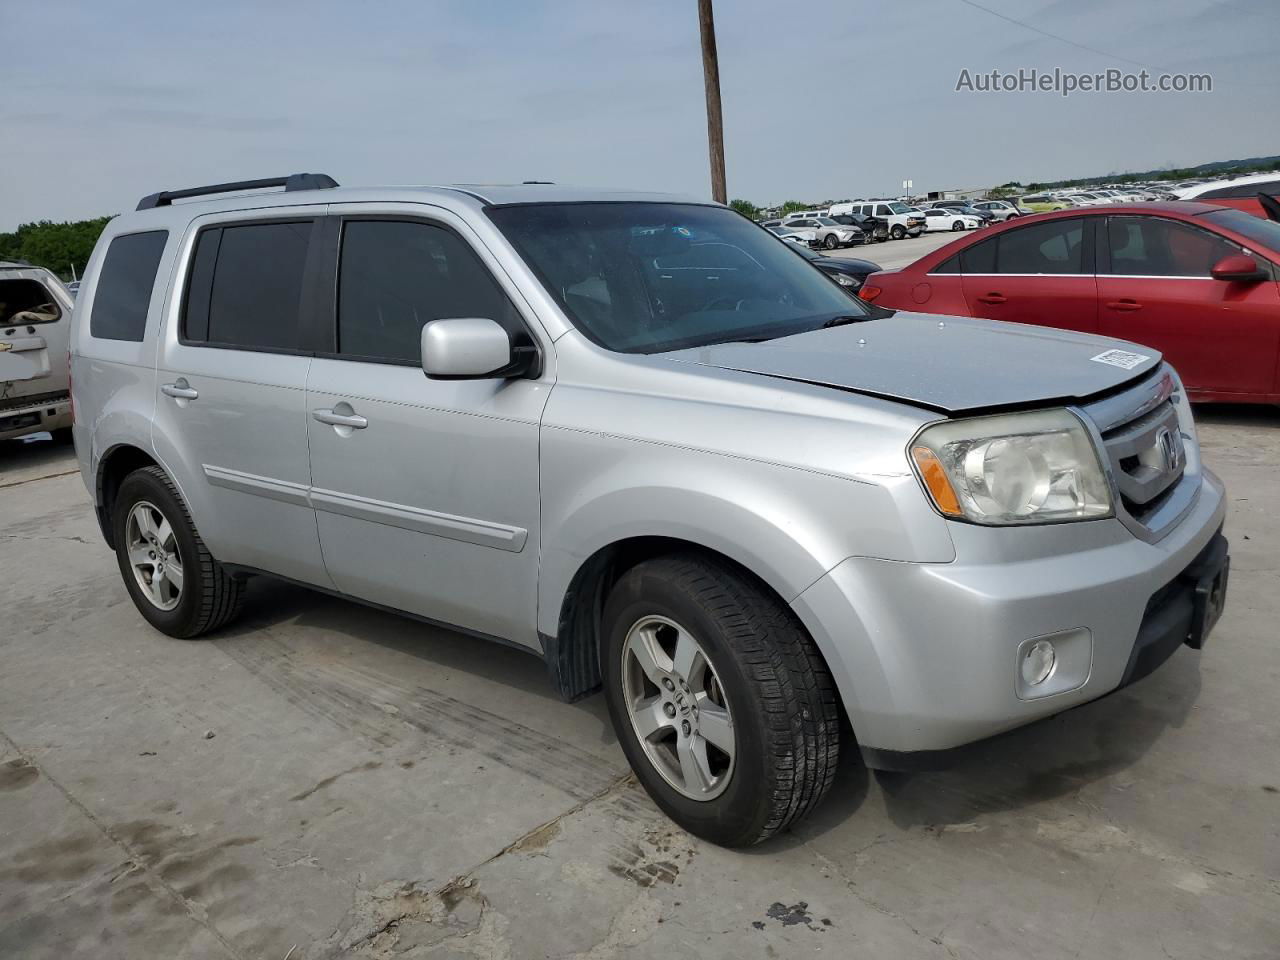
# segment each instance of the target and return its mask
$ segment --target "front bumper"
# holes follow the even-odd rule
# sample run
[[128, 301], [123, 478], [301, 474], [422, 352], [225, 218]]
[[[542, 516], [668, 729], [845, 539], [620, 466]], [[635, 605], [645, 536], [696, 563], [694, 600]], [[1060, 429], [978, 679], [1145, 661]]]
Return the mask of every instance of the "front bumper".
[[[1226, 506], [1221, 483], [1206, 470], [1200, 495], [1189, 514], [1157, 544], [1137, 539], [1117, 520], [999, 530], [968, 526], [957, 534], [957, 560], [948, 564], [902, 563], [855, 557], [842, 562], [791, 603], [826, 656], [868, 765], [892, 768], [920, 765], [900, 761], [954, 748], [1025, 724], [1100, 697], [1163, 662], [1185, 639], [1181, 594], [1171, 589], [1218, 539]], [[1031, 639], [1068, 636], [1075, 661], [1045, 696], [1027, 695], [1018, 677], [1018, 656]], [[1171, 618], [1159, 594], [1177, 599], [1179, 613]], [[1154, 615], [1165, 621], [1152, 627]]]

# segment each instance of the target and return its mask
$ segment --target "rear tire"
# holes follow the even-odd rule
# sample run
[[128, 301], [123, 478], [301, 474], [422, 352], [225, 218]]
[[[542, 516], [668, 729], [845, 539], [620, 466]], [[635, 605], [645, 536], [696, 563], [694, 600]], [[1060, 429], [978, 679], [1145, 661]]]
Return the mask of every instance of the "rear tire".
[[839, 760], [840, 716], [835, 685], [819, 652], [792, 612], [762, 585], [726, 563], [691, 553], [646, 560], [623, 575], [608, 596], [602, 620], [604, 687], [613, 726], [636, 776], [657, 805], [681, 827], [708, 841], [729, 847], [756, 844], [808, 814], [830, 789]]
[[212, 557], [197, 531], [174, 483], [160, 467], [148, 467], [129, 474], [121, 484], [113, 506], [113, 536], [121, 575], [136, 607], [145, 619], [164, 634], [185, 639], [197, 637], [227, 624], [239, 613], [242, 597], [242, 581], [233, 577]]

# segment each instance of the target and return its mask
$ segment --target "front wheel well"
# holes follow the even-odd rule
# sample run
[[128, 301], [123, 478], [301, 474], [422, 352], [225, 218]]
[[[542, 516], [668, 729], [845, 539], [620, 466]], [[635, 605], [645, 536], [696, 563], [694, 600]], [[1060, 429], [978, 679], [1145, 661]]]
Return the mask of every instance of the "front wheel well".
[[641, 536], [618, 541], [596, 551], [577, 570], [563, 598], [555, 636], [541, 635], [545, 658], [558, 692], [568, 702], [575, 702], [601, 689], [600, 629], [605, 602], [612, 588], [623, 575], [638, 564], [659, 556], [678, 553], [700, 555], [732, 567], [747, 579], [775, 596], [784, 608], [787, 602], [768, 584], [744, 565], [720, 552], [690, 541], [664, 536]]
[[113, 514], [115, 499], [121, 484], [126, 477], [137, 470], [158, 465], [154, 458], [139, 448], [126, 444], [113, 447], [102, 457], [98, 467], [96, 481], [96, 510], [101, 530], [109, 548], [115, 549], [111, 518]]

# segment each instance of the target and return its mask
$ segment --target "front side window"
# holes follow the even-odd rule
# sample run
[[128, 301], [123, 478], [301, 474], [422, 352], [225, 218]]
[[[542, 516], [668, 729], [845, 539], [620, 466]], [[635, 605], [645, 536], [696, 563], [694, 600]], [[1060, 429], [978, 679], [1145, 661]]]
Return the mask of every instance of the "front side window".
[[1204, 216], [1203, 221], [1235, 232], [1261, 245], [1270, 251], [1269, 256], [1274, 262], [1280, 255], [1280, 223], [1254, 216], [1236, 209], [1224, 208]]
[[715, 343], [771, 339], [815, 329], [837, 318], [866, 315], [866, 311], [818, 272], [743, 218], [721, 208], [691, 204], [605, 203], [525, 204], [491, 207], [487, 212], [577, 328], [606, 349], [630, 353], [651, 353]]
[[50, 291], [38, 280], [23, 278], [0, 279], [0, 325], [27, 325], [53, 322], [61, 317], [62, 313]]
[[300, 349], [300, 306], [305, 264], [314, 221], [265, 221], [259, 223], [208, 228], [197, 239], [186, 300], [183, 330], [185, 341], [250, 350], [285, 351]]
[[168, 236], [168, 231], [151, 231], [142, 233], [117, 236], [111, 241], [102, 265], [94, 294], [90, 322], [90, 335], [95, 338], [139, 342], [143, 340], [149, 305], [160, 261]]
[[1006, 274], [1083, 274], [1083, 219], [1069, 219], [1052, 221], [1011, 230], [997, 237], [995, 272]]
[[337, 352], [347, 357], [410, 363], [420, 363], [421, 328], [429, 321], [446, 318], [481, 317], [494, 320], [514, 335], [524, 329], [517, 311], [484, 264], [464, 241], [447, 228], [418, 221], [357, 220], [344, 223], [338, 281]]
[[1111, 275], [1190, 277], [1210, 277], [1212, 266], [1224, 257], [1241, 252], [1239, 247], [1212, 233], [1175, 221], [1158, 217], [1123, 216], [1108, 218], [1107, 229], [1110, 253], [1110, 271]]

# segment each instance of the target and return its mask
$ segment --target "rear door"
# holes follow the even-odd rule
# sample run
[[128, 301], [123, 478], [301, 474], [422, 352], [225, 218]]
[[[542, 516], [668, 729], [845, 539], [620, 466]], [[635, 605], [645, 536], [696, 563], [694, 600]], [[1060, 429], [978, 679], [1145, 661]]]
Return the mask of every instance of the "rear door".
[[324, 286], [337, 292], [328, 327], [329, 342], [310, 369], [307, 402], [314, 503], [327, 567], [339, 590], [363, 599], [471, 630], [536, 647], [536, 598], [538, 551], [538, 430], [552, 378], [545, 369], [538, 379], [427, 379], [420, 364], [420, 331], [427, 321], [452, 317], [488, 317], [519, 339], [530, 337], [533, 325], [516, 305], [519, 294], [463, 221], [442, 209], [424, 217], [422, 205], [345, 207], [342, 219], [332, 218], [326, 250], [337, 274]]
[[184, 243], [159, 353], [154, 431], [156, 453], [180, 486], [199, 530], [216, 558], [330, 588], [321, 555], [314, 512], [307, 499], [310, 482], [305, 394], [306, 378], [312, 359], [304, 322], [314, 309], [315, 238], [324, 207], [296, 207], [267, 218], [246, 221], [233, 215], [199, 219], [197, 230]]
[[1093, 227], [1089, 218], [1067, 218], [1026, 225], [1003, 231], [964, 250], [961, 256], [964, 294], [971, 316], [1033, 324], [1092, 333], [1097, 332], [1097, 290], [1093, 267]]
[[[0, 270], [0, 419], [4, 419], [4, 411], [37, 402], [65, 401], [67, 392], [67, 361], [72, 300], [59, 281], [39, 267]], [[18, 428], [23, 424], [14, 424], [0, 429]]]
[[[1217, 233], [1178, 220], [1150, 215], [1107, 216], [1098, 277], [1101, 333], [1146, 344], [1161, 351], [1180, 374], [1192, 395], [1211, 393], [1218, 399], [1272, 393], [1277, 353], [1280, 348], [1280, 297], [1275, 280], [1248, 283], [1213, 280], [1210, 268], [1223, 257], [1243, 252], [1240, 247]], [[1274, 270], [1264, 257], [1251, 252], [1256, 260]]]

